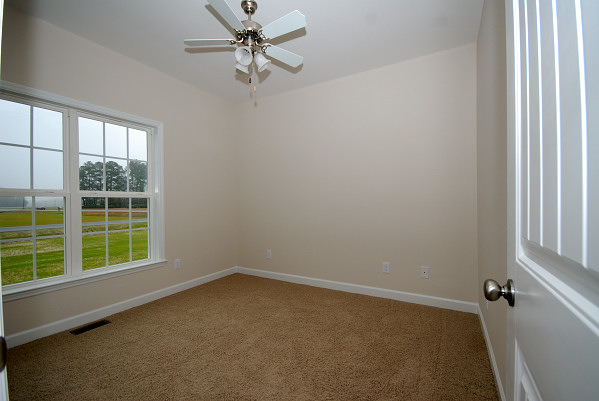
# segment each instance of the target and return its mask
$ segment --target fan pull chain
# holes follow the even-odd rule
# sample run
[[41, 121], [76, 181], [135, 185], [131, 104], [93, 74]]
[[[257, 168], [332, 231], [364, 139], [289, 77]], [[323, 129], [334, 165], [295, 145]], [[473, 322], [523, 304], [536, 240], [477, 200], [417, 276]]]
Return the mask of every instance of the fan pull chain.
[[250, 93], [250, 97], [254, 98], [256, 97], [257, 85], [257, 79], [254, 79], [254, 83], [252, 83], [252, 76], [249, 77]]

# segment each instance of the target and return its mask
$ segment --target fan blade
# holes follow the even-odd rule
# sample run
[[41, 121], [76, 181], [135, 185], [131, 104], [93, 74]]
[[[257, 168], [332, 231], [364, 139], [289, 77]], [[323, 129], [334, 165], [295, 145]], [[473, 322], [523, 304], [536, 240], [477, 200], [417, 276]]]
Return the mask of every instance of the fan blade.
[[262, 28], [262, 32], [264, 36], [268, 39], [272, 39], [285, 34], [305, 27], [306, 25], [306, 17], [297, 10], [296, 10], [276, 20]]
[[266, 55], [277, 60], [282, 62], [294, 68], [297, 67], [303, 63], [303, 57], [289, 51], [283, 49], [279, 47], [270, 45], [264, 50]]
[[184, 44], [188, 46], [198, 47], [209, 46], [229, 46], [237, 42], [231, 39], [184, 39]]
[[214, 9], [226, 22], [230, 27], [237, 31], [243, 31], [246, 29], [245, 27], [234, 13], [233, 11], [225, 1], [226, 0], [207, 0], [208, 2]]

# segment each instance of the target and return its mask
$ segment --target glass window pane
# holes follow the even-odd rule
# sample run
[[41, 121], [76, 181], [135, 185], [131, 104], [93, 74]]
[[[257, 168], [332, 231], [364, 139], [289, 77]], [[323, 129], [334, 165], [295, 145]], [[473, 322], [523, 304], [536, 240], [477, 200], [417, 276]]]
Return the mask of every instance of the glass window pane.
[[106, 167], [106, 191], [127, 191], [127, 177], [126, 170], [127, 164], [125, 160], [107, 159], [105, 167]]
[[82, 266], [83, 270], [87, 270], [106, 266], [106, 234], [102, 233], [103, 234], [84, 235], [82, 238]]
[[130, 261], [130, 253], [129, 230], [124, 232], [113, 232], [108, 234], [109, 260], [109, 264], [110, 266], [123, 263], [126, 263]]
[[2, 266], [2, 285], [20, 283], [24, 281], [29, 281], [33, 280], [33, 241], [18, 241], [16, 242], [3, 242], [0, 248], [0, 263]]
[[33, 145], [36, 147], [40, 147], [61, 150], [63, 149], [63, 114], [57, 111], [34, 107], [33, 110]]
[[79, 160], [79, 178], [80, 190], [100, 191], [103, 190], [104, 175], [103, 168], [103, 158], [101, 157], [80, 155]]
[[5, 228], [0, 228], [0, 240], [15, 239], [31, 239], [33, 234], [33, 230], [21, 229], [17, 228], [12, 230]]
[[147, 133], [144, 131], [133, 129], [129, 129], [129, 159], [134, 159], [143, 161], [147, 161]]
[[105, 198], [95, 197], [82, 197], [82, 233], [90, 232], [105, 231], [106, 225]]
[[31, 212], [32, 202], [32, 197], [0, 197], [0, 227], [12, 227], [31, 226], [32, 222]]
[[36, 235], [38, 238], [42, 236], [64, 235], [64, 198], [60, 197], [35, 197], [36, 211], [35, 210], [36, 231]]
[[148, 230], [135, 230], [131, 232], [132, 244], [132, 259], [133, 261], [146, 259], [149, 258], [148, 235]]
[[50, 239], [38, 239], [36, 242], [36, 270], [38, 279], [58, 276], [65, 274], [64, 249], [64, 238], [52, 238]]
[[146, 192], [147, 190], [148, 175], [147, 174], [147, 164], [148, 163], [134, 160], [129, 160], [129, 192]]
[[96, 232], [105, 232], [106, 230], [106, 225], [103, 221], [102, 223], [87, 223], [83, 225], [82, 230], [83, 233]]
[[78, 118], [79, 138], [79, 153], [86, 153], [98, 155], [103, 155], [104, 153], [103, 122], [81, 117]]
[[0, 197], [0, 240], [26, 238], [31, 238], [32, 234], [32, 215], [31, 213], [32, 197]]
[[0, 142], [30, 146], [30, 114], [31, 106], [5, 100], [0, 99], [0, 120], [3, 124], [0, 124]]
[[129, 198], [108, 198], [108, 210], [109, 230], [129, 230]]
[[141, 228], [148, 228], [148, 209], [147, 207], [148, 203], [148, 199], [143, 199], [133, 198], [132, 201], [131, 217], [132, 219], [132, 229]]
[[105, 125], [106, 149], [106, 156], [125, 158], [127, 158], [127, 131], [126, 127], [121, 126], [107, 123]]
[[55, 151], [34, 149], [34, 175], [33, 179], [34, 185], [34, 189], [63, 189], [63, 153], [59, 151]]
[[2, 281], [2, 285], [13, 284], [33, 280], [33, 245], [32, 241], [20, 241], [16, 242], [2, 242], [0, 249], [0, 260]]
[[[30, 180], [30, 149], [28, 148], [0, 145], [0, 175], [0, 188], [30, 189], [31, 185]], [[5, 173], [10, 171], [10, 174]]]

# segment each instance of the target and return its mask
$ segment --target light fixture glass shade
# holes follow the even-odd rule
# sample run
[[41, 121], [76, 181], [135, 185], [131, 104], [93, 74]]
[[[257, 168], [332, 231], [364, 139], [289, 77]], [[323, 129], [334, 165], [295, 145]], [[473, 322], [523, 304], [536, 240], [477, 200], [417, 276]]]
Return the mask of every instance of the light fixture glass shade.
[[238, 63], [244, 66], [248, 66], [251, 64], [252, 60], [252, 55], [251, 48], [246, 46], [247, 47], [240, 47], [235, 50], [235, 57]]
[[258, 69], [258, 73], [268, 69], [271, 65], [271, 61], [265, 57], [262, 53], [258, 52], [257, 52], [254, 58], [254, 60], [256, 63]]
[[249, 74], [249, 70], [248, 65], [243, 65], [239, 63], [236, 64], [236, 69], [246, 74]]

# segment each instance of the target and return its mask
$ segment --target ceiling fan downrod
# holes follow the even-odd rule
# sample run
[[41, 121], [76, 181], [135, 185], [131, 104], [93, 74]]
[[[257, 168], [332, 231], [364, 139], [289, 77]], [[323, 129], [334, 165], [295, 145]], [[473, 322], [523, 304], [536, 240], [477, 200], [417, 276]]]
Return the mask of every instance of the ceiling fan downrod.
[[256, 11], [258, 7], [257, 2], [253, 0], [242, 0], [241, 2], [241, 6], [246, 15], [248, 15], [248, 18], [251, 22], [251, 17]]

